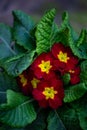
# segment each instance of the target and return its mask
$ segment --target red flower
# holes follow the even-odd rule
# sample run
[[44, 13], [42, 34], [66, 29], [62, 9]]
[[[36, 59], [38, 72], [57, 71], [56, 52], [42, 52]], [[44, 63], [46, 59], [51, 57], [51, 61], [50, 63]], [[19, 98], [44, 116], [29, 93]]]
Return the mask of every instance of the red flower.
[[26, 95], [30, 95], [28, 94], [30, 93], [32, 89], [29, 85], [28, 76], [27, 75], [27, 71], [25, 71], [17, 77], [17, 81], [19, 86], [20, 86], [21, 91]]
[[71, 55], [72, 57], [72, 52], [69, 47], [65, 47], [62, 43], [57, 43], [53, 45], [52, 49], [52, 53], [55, 58], [61, 63], [61, 62], [67, 64], [70, 59]]
[[26, 95], [32, 94], [32, 90], [37, 87], [37, 85], [40, 81], [41, 80], [37, 79], [32, 70], [30, 68], [28, 69], [18, 76], [17, 80], [19, 85], [21, 88], [22, 92]]
[[80, 82], [80, 77], [79, 76], [81, 71], [80, 67], [75, 67], [74, 69], [70, 69], [69, 71], [70, 75], [70, 83], [74, 85]]
[[70, 83], [74, 85], [75, 84], [79, 83], [80, 81], [80, 77], [79, 77], [81, 70], [79, 66], [78, 65], [79, 60], [78, 59], [77, 57], [71, 57], [71, 58], [68, 64], [67, 65], [65, 71], [64, 69], [64, 73], [69, 73], [70, 75]]
[[53, 45], [52, 49], [52, 53], [55, 58], [54, 63], [55, 69], [59, 70], [61, 73], [62, 74], [64, 74], [68, 68], [74, 68], [78, 63], [78, 58], [75, 56], [73, 54], [70, 48], [69, 47], [65, 47], [62, 43], [57, 43]]
[[53, 66], [52, 62], [53, 64], [53, 59], [51, 54], [49, 53], [43, 53], [37, 57], [31, 66], [32, 71], [33, 70], [36, 77], [41, 79], [41, 78], [45, 77], [43, 78], [48, 78], [52, 77], [53, 73], [52, 69], [53, 71]]
[[60, 106], [62, 105], [62, 100], [64, 96], [64, 92], [63, 85], [62, 81], [58, 79], [57, 80], [55, 79], [52, 80], [51, 78], [50, 81], [43, 81], [38, 84], [37, 88], [33, 90], [33, 97], [38, 101], [40, 106], [42, 107], [46, 107], [50, 106], [51, 108], [56, 109]]
[[57, 70], [58, 69], [60, 71], [64, 70], [66, 67], [66, 66], [69, 62], [72, 55], [73, 55], [70, 49], [71, 48], [66, 47], [61, 43], [57, 43], [53, 45], [52, 49], [52, 53], [55, 58], [54, 64]]

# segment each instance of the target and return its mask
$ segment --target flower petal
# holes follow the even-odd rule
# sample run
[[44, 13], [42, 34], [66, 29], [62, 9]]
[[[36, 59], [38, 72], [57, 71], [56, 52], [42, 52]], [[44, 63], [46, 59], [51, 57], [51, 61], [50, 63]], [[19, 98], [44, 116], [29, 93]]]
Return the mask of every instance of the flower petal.
[[42, 93], [42, 92], [36, 89], [34, 89], [32, 93], [34, 98], [35, 99], [39, 101], [39, 100], [43, 100], [45, 97]]

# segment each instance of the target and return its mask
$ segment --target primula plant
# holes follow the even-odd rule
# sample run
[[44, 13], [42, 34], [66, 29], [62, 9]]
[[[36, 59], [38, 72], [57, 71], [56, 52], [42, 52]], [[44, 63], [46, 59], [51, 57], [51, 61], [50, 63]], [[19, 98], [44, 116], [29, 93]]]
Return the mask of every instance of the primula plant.
[[56, 12], [54, 8], [44, 15], [38, 23], [34, 23], [31, 17], [26, 14], [22, 11], [16, 10], [12, 12], [14, 20], [12, 28], [11, 27], [0, 22], [0, 130], [60, 130], [87, 130], [87, 30], [82, 30], [79, 36], [70, 25], [67, 12], [64, 12], [62, 16], [62, 23], [59, 28], [54, 21]]

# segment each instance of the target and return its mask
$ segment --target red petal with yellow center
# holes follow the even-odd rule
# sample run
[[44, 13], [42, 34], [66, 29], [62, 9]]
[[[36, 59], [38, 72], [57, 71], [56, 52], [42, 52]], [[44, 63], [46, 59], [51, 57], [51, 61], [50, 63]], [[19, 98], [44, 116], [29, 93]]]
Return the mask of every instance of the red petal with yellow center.
[[[52, 79], [54, 80], [50, 79], [50, 81], [42, 81], [38, 84], [37, 88], [33, 90], [33, 97], [38, 101], [40, 106], [42, 107], [46, 107], [49, 106], [54, 109], [55, 109], [59, 106], [62, 105], [62, 101], [64, 96], [64, 92], [63, 85], [62, 81], [59, 79]], [[48, 102], [48, 106], [47, 104]]]
[[57, 54], [58, 55], [60, 51], [65, 52], [65, 48], [62, 43], [55, 43], [52, 47], [52, 53], [55, 58], [57, 58]]
[[42, 78], [46, 76], [46, 75], [51, 76], [50, 72], [51, 74], [51, 71], [55, 70], [53, 68], [53, 59], [51, 53], [43, 53], [37, 57], [31, 66], [31, 69], [35, 72], [33, 73], [37, 76], [36, 77], [41, 79]]

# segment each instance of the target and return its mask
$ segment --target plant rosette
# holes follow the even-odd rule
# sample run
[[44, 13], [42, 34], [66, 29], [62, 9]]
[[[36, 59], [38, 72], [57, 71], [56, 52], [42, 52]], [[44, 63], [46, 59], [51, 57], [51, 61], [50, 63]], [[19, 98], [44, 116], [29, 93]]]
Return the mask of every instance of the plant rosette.
[[62, 18], [62, 23], [59, 28], [54, 21], [56, 12], [54, 8], [45, 14], [37, 24], [32, 20], [32, 18], [23, 12], [18, 10], [12, 12], [14, 20], [12, 28], [11, 27], [0, 22], [0, 84], [0, 130], [7, 130], [5, 129], [14, 130], [74, 130], [87, 130], [87, 30], [82, 30], [79, 36], [70, 25], [67, 12], [64, 12]]

